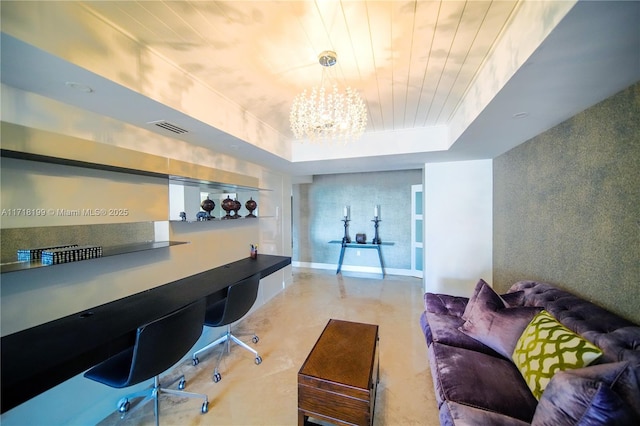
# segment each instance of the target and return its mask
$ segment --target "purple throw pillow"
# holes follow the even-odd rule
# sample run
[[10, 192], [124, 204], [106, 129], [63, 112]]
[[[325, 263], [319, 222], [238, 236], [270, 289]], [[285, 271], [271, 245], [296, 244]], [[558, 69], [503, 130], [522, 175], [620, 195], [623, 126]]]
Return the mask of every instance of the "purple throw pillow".
[[[516, 292], [506, 293], [498, 296], [502, 301], [505, 307], [510, 307], [523, 306], [525, 291], [514, 291]], [[479, 293], [485, 286], [491, 287], [481, 278], [477, 283], [471, 296], [468, 300], [464, 310], [461, 316], [464, 320], [470, 314]], [[455, 299], [463, 300], [464, 298], [459, 297]], [[452, 296], [445, 296], [446, 297], [452, 298]]]
[[580, 369], [566, 370], [556, 373], [548, 384], [543, 393], [532, 420], [532, 425], [536, 426], [551, 425], [555, 426], [609, 424], [619, 426], [640, 424], [640, 414], [638, 410], [640, 403], [640, 385], [638, 381], [638, 365], [634, 369], [629, 362], [618, 362], [592, 366]]
[[467, 321], [458, 329], [462, 332], [491, 348], [506, 358], [510, 360], [516, 344], [523, 331], [534, 317], [543, 308], [535, 307], [520, 307], [510, 308], [505, 305], [504, 300], [488, 285], [483, 281], [477, 285], [478, 291], [474, 295], [472, 304], [471, 299], [465, 311], [466, 318], [462, 317]]
[[[461, 317], [466, 320], [470, 315], [475, 306], [478, 296], [481, 290], [485, 287], [491, 288], [483, 279], [479, 279], [469, 300]], [[506, 306], [504, 302], [500, 298], [496, 293], [496, 296], [500, 299], [503, 306]]]

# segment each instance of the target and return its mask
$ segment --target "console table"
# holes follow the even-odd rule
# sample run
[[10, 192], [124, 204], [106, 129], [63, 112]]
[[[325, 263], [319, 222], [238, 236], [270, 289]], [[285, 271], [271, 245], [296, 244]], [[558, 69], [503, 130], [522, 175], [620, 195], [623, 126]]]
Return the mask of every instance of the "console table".
[[340, 240], [333, 240], [328, 243], [335, 244], [341, 244], [341, 248], [337, 271], [336, 274], [340, 273], [342, 266], [345, 250], [348, 248], [352, 248], [373, 249], [377, 250], [378, 256], [383, 277], [385, 276], [385, 272], [383, 260], [381, 252], [381, 246], [385, 245], [390, 246], [395, 244], [392, 242], [383, 242], [379, 244], [367, 243], [346, 243]]
[[3, 413], [37, 395], [75, 376], [133, 344], [138, 326], [158, 318], [197, 300], [214, 295], [236, 282], [258, 273], [263, 278], [290, 264], [292, 258], [261, 254], [255, 259], [247, 258], [218, 267], [139, 293], [21, 331], [2, 337], [1, 342], [1, 409]]

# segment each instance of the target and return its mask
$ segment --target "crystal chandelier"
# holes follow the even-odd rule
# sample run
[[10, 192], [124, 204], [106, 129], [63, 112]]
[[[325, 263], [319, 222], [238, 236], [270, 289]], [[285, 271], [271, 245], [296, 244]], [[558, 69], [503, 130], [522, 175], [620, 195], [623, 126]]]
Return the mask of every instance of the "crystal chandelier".
[[306, 89], [294, 99], [290, 115], [290, 123], [292, 131], [297, 139], [307, 138], [312, 142], [338, 142], [345, 143], [356, 140], [361, 136], [364, 131], [367, 120], [367, 112], [364, 102], [356, 92], [348, 86], [344, 92], [339, 91], [336, 83], [332, 82], [328, 69], [337, 63], [337, 54], [332, 51], [324, 51], [318, 56], [319, 62], [323, 67], [321, 83], [318, 87], [313, 87], [309, 93]]

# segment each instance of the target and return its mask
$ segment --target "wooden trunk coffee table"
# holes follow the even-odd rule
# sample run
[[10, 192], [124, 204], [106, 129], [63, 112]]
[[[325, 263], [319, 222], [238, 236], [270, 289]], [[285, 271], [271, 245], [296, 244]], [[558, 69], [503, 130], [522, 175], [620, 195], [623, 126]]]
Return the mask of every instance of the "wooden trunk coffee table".
[[309, 417], [339, 425], [372, 425], [373, 421], [376, 392], [379, 374], [378, 339], [378, 326], [332, 319], [331, 318], [298, 373], [298, 426], [304, 425]]

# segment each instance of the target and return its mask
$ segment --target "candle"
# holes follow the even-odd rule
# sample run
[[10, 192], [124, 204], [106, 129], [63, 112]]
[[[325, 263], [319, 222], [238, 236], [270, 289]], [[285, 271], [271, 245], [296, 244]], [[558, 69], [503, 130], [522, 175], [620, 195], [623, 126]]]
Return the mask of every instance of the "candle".
[[346, 219], [348, 216], [348, 210], [346, 205], [343, 210], [343, 215]]
[[377, 204], [374, 208], [374, 217], [376, 217], [377, 219], [378, 215], [378, 207]]

